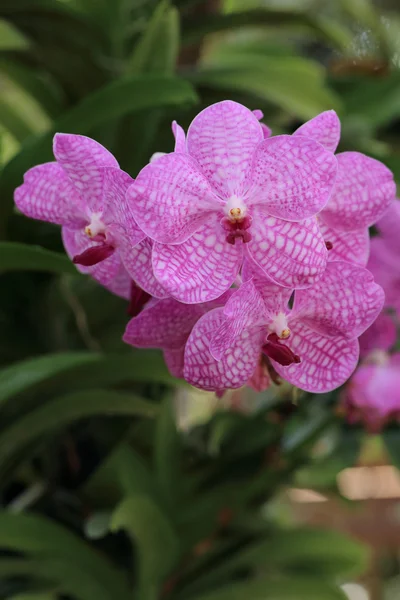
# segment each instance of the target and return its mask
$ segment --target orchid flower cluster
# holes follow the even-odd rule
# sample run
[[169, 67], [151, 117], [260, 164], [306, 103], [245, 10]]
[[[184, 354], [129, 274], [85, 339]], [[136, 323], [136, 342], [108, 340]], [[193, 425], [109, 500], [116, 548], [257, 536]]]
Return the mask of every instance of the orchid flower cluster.
[[346, 388], [343, 395], [342, 409], [351, 423], [362, 422], [370, 432], [378, 432], [391, 420], [400, 421], [400, 352], [396, 349], [397, 333], [400, 315], [400, 244], [398, 234], [400, 230], [400, 200], [395, 200], [376, 225], [379, 234], [371, 239], [371, 250], [368, 267], [384, 290], [385, 294], [385, 302], [384, 309], [373, 324], [360, 338], [361, 363]]
[[202, 389], [219, 392], [248, 384], [260, 391], [282, 378], [304, 390], [323, 393], [342, 385], [354, 371], [359, 357], [358, 337], [374, 322], [384, 304], [384, 292], [366, 268], [369, 252], [369, 227], [381, 218], [396, 197], [392, 173], [382, 163], [357, 152], [334, 154], [340, 139], [340, 123], [335, 111], [323, 112], [291, 134], [272, 136], [269, 128], [260, 122], [262, 114], [230, 100], [207, 107], [194, 118], [187, 133], [174, 121], [175, 151], [155, 154], [134, 180], [120, 169], [115, 158], [96, 141], [79, 135], [55, 134], [54, 151], [56, 161], [29, 169], [14, 196], [18, 209], [27, 216], [61, 225], [65, 249], [79, 270], [90, 275], [114, 293], [131, 300], [131, 315], [123, 340], [133, 346], [162, 348], [170, 373]]

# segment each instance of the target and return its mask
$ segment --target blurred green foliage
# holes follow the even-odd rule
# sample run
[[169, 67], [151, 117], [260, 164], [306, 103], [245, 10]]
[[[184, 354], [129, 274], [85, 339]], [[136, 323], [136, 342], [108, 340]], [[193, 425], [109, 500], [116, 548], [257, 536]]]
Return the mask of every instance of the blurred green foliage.
[[[288, 388], [260, 396], [256, 412], [246, 416], [220, 409], [189, 431], [177, 429], [172, 397], [180, 384], [179, 396], [188, 401], [190, 390], [170, 377], [159, 353], [135, 351], [122, 345], [121, 336], [127, 319], [126, 303], [77, 273], [62, 252], [59, 230], [48, 224], [29, 221], [14, 210], [13, 191], [29, 167], [52, 159], [51, 139], [56, 130], [90, 135], [109, 148], [133, 177], [154, 152], [172, 150], [171, 120], [187, 126], [194, 114], [210, 103], [229, 97], [262, 111], [273, 132], [292, 131], [303, 121], [326, 109], [337, 109], [343, 126], [341, 148], [363, 151], [382, 160], [400, 176], [400, 15], [389, 1], [376, 7], [368, 0], [243, 1], [239, 0], [0, 0], [0, 412], [0, 597], [18, 600], [153, 600], [163, 598], [174, 600], [343, 600], [338, 584], [364, 570], [368, 557], [364, 548], [338, 534], [296, 528], [264, 511], [283, 485], [293, 484], [337, 493], [336, 474], [358, 460], [362, 432], [343, 424], [335, 414], [336, 394], [320, 397], [302, 396], [296, 405]], [[384, 434], [395, 463], [400, 457], [397, 428]]]

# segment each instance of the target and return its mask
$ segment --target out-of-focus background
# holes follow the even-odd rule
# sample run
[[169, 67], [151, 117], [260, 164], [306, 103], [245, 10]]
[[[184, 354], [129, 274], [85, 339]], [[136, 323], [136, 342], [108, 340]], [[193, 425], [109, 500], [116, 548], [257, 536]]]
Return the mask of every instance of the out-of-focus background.
[[228, 394], [222, 399], [192, 390], [170, 378], [159, 352], [132, 350], [120, 338], [127, 322], [126, 303], [78, 273], [64, 255], [58, 227], [26, 219], [15, 210], [12, 193], [29, 167], [52, 159], [51, 140], [55, 131], [85, 134], [95, 138], [113, 152], [123, 168], [134, 177], [154, 152], [172, 150], [171, 120], [176, 119], [185, 129], [195, 114], [209, 104], [229, 97], [263, 113], [274, 134], [293, 131], [302, 123], [327, 109], [337, 110], [343, 127], [339, 150], [357, 150], [383, 161], [400, 179], [400, 7], [396, 0], [161, 0], [0, 0], [0, 502], [0, 598], [18, 600], [154, 600], [158, 598], [176, 600], [398, 600], [400, 593], [400, 431], [395, 412], [379, 431], [364, 426], [364, 420], [349, 423], [343, 389], [320, 397], [297, 393], [285, 385], [258, 395], [248, 389]]

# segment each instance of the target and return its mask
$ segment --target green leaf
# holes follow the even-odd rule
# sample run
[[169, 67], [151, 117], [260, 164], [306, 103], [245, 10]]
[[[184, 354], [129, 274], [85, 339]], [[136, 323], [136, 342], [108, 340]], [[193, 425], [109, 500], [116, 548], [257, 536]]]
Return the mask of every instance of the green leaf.
[[339, 100], [325, 85], [323, 68], [315, 62], [299, 57], [290, 57], [280, 56], [268, 57], [252, 51], [247, 52], [239, 46], [236, 50], [230, 49], [226, 51], [222, 48], [217, 49], [214, 53], [208, 56], [206, 62], [199, 72], [190, 77], [198, 84], [213, 88], [238, 91], [277, 105], [303, 119], [308, 119], [325, 110], [338, 107]]
[[13, 26], [10, 22], [0, 18], [0, 51], [7, 50], [26, 50], [29, 46], [29, 42], [21, 32]]
[[397, 427], [390, 427], [383, 430], [382, 436], [385, 446], [390, 458], [393, 465], [398, 469], [400, 469], [400, 429]]
[[160, 489], [166, 501], [171, 509], [176, 508], [176, 498], [179, 493], [179, 474], [181, 462], [181, 439], [176, 426], [176, 417], [173, 404], [173, 399], [170, 394], [163, 400], [157, 422], [155, 445], [155, 469]]
[[[117, 598], [123, 600], [130, 598], [130, 593], [123, 574], [113, 566], [99, 553], [93, 550], [84, 542], [71, 532], [59, 525], [42, 517], [25, 514], [14, 514], [4, 511], [0, 513], [0, 548], [10, 551], [24, 553], [36, 560], [32, 563], [31, 574], [43, 576], [47, 579], [52, 578], [65, 586], [66, 593], [71, 593], [78, 598], [89, 600], [96, 598], [100, 600], [113, 600]], [[83, 588], [79, 593], [79, 586]]]
[[148, 25], [139, 41], [136, 45], [128, 63], [128, 72], [133, 73], [144, 73], [148, 72], [159, 73], [172, 73], [175, 67], [179, 50], [179, 11], [166, 0], [163, 0], [156, 8]]
[[38, 246], [34, 246], [20, 243], [8, 242], [0, 242], [0, 272], [11, 271], [43, 271], [55, 273], [65, 273], [78, 274], [77, 270], [68, 257], [64, 254], [48, 250]]
[[25, 171], [36, 164], [52, 159], [52, 146], [51, 142], [54, 132], [59, 131], [86, 134], [96, 127], [129, 114], [133, 114], [144, 109], [172, 107], [176, 108], [193, 104], [198, 100], [192, 85], [181, 79], [172, 77], [143, 75], [144, 76], [133, 76], [115, 81], [84, 98], [82, 102], [65, 113], [56, 121], [52, 132], [28, 140], [18, 155], [5, 166], [0, 178], [0, 196], [2, 200], [0, 207], [0, 223], [5, 221], [12, 211], [13, 201], [13, 192], [16, 186], [20, 185]]
[[25, 120], [18, 107], [13, 106], [8, 99], [0, 98], [0, 123], [4, 129], [6, 129], [18, 142], [22, 142], [35, 132]]
[[132, 495], [122, 502], [117, 508], [112, 518], [111, 528], [114, 532], [122, 529], [126, 530], [137, 548], [139, 578], [138, 587], [138, 597], [142, 600], [148, 600], [159, 597], [159, 587], [163, 580], [170, 572], [177, 563], [179, 556], [179, 541], [170, 522], [155, 503], [147, 495]]
[[269, 578], [242, 583], [232, 584], [210, 593], [199, 596], [193, 596], [194, 600], [301, 600], [346, 600], [345, 594], [337, 587], [328, 583], [314, 579], [298, 578], [292, 578], [289, 580], [272, 580]]
[[6, 465], [8, 460], [19, 451], [41, 436], [45, 436], [78, 420], [98, 415], [155, 417], [158, 408], [156, 404], [138, 397], [132, 394], [101, 390], [91, 390], [91, 391], [71, 393], [51, 401], [22, 417], [15, 424], [8, 427], [4, 433], [0, 434], [0, 468]]

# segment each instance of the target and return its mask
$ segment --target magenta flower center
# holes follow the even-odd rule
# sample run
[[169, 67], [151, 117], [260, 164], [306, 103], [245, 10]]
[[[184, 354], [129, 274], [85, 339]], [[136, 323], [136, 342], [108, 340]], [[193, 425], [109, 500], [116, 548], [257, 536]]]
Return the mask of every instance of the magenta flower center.
[[228, 200], [224, 208], [224, 212], [225, 216], [221, 219], [221, 226], [227, 234], [226, 237], [226, 241], [231, 244], [234, 245], [237, 239], [241, 239], [244, 244], [248, 242], [253, 238], [248, 230], [251, 226], [252, 218], [248, 214], [247, 206], [245, 204], [242, 199], [235, 195], [233, 195]]
[[262, 346], [262, 352], [267, 356], [280, 364], [284, 366], [288, 366], [294, 363], [300, 363], [301, 361], [300, 357], [294, 353], [286, 344], [282, 343], [276, 333], [272, 333], [268, 335], [266, 343]]

